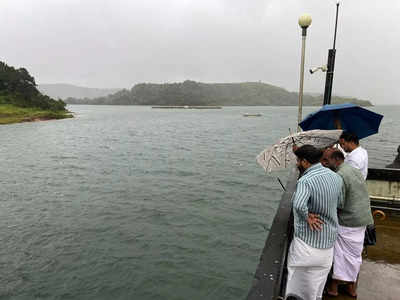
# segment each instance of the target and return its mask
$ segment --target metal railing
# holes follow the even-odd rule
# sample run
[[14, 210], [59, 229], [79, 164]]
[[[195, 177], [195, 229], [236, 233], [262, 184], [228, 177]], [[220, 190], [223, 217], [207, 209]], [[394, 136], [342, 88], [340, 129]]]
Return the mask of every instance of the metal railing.
[[279, 207], [274, 218], [270, 231], [260, 258], [260, 261], [255, 273], [253, 284], [246, 299], [248, 300], [273, 299], [283, 299], [285, 291], [287, 273], [286, 262], [289, 245], [293, 235], [293, 222], [291, 198], [295, 190], [298, 175], [296, 171], [292, 171], [289, 178], [284, 194], [282, 196]]

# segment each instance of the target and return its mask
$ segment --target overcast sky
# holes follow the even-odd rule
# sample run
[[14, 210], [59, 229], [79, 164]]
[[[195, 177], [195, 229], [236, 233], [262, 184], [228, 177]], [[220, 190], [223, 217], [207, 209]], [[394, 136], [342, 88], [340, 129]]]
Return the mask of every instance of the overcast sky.
[[[301, 47], [301, 30], [298, 25], [298, 17], [303, 13], [311, 14], [313, 21], [308, 31], [306, 53], [306, 69], [326, 64], [328, 49], [332, 47], [336, 1], [332, 0], [0, 0], [0, 60], [17, 67], [26, 67], [39, 83], [67, 83], [91, 87], [128, 87], [141, 82], [175, 82], [187, 79], [205, 82], [225, 82], [262, 81], [283, 87], [291, 91], [298, 91]], [[333, 90], [334, 94], [358, 97], [371, 100], [375, 104], [400, 104], [400, 21], [400, 0], [343, 0], [340, 7], [337, 43], [337, 51]], [[325, 73], [319, 72], [311, 75], [307, 72], [305, 76], [305, 91], [324, 93]]]

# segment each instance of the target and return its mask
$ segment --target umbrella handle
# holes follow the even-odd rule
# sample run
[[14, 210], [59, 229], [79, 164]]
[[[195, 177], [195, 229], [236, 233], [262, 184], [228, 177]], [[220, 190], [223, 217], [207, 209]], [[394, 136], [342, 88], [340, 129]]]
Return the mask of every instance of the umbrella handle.
[[295, 152], [298, 148], [298, 146], [297, 146], [295, 141], [293, 137], [292, 138], [293, 145], [292, 146], [292, 151]]
[[340, 114], [338, 112], [334, 112], [334, 125], [336, 129], [342, 129], [342, 126], [340, 118]]
[[334, 122], [335, 128], [338, 129], [342, 129], [342, 125], [340, 119], [335, 119]]

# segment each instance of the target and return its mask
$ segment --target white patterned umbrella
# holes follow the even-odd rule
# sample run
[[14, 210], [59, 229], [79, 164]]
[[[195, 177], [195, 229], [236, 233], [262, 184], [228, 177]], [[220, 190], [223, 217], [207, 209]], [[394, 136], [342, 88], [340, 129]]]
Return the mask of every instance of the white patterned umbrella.
[[311, 130], [309, 131], [304, 131], [293, 134], [281, 139], [279, 142], [267, 148], [257, 156], [257, 162], [268, 172], [285, 168], [295, 163], [296, 157], [293, 152], [292, 149], [293, 144], [300, 147], [307, 144], [315, 146], [317, 148], [324, 148], [332, 145], [338, 142], [339, 138], [342, 133], [342, 130]]

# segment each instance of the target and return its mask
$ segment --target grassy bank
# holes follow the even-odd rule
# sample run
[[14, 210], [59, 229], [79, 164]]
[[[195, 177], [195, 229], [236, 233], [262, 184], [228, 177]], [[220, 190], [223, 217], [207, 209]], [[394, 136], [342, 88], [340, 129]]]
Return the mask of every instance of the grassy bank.
[[8, 124], [24, 122], [29, 122], [47, 120], [58, 119], [71, 118], [73, 117], [70, 112], [66, 111], [59, 111], [43, 110], [36, 108], [26, 108], [18, 107], [14, 105], [10, 104], [0, 104], [0, 124]]

